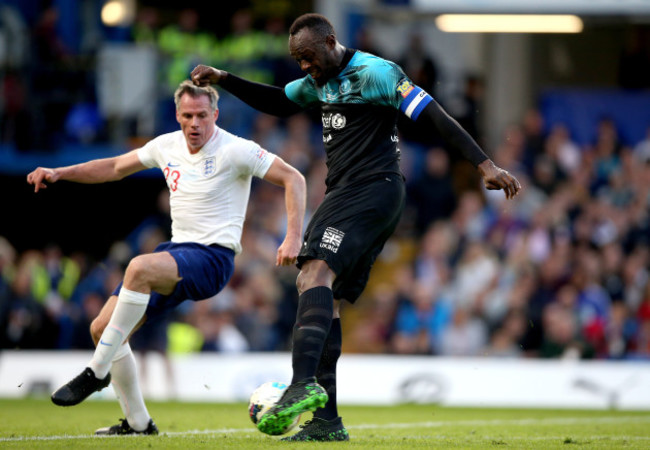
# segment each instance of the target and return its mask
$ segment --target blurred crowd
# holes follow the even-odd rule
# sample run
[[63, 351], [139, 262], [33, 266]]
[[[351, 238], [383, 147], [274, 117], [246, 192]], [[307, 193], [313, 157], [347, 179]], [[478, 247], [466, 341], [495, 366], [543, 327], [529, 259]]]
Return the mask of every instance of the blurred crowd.
[[[367, 290], [355, 306], [346, 306], [343, 316], [346, 350], [352, 352], [469, 356], [626, 359], [650, 357], [650, 138], [631, 147], [620, 144], [615, 123], [603, 118], [593, 145], [581, 147], [572, 142], [565, 126], [556, 125], [547, 130], [538, 111], [532, 110], [519, 124], [508, 129], [493, 156], [497, 164], [516, 174], [524, 187], [519, 197], [507, 202], [502, 192], [482, 190], [472, 168], [453, 159], [444, 146], [428, 147], [408, 142], [402, 143], [404, 173], [408, 176], [409, 206], [398, 229], [377, 262]], [[136, 333], [136, 347], [164, 352], [221, 351], [226, 352], [287, 350], [296, 308], [295, 268], [275, 268], [274, 257], [285, 231], [282, 190], [266, 183], [254, 183], [243, 240], [244, 252], [236, 258], [236, 273], [227, 289], [215, 298], [195, 303], [186, 302], [175, 314]], [[85, 254], [64, 255], [56, 246], [17, 254], [7, 239], [0, 242], [0, 347], [5, 348], [92, 348], [87, 327], [121, 277], [126, 264], [134, 254], [151, 251], [158, 242], [169, 238], [168, 197], [161, 191], [159, 213], [148, 218], [121, 242], [116, 242], [103, 262], [91, 262]], [[323, 198], [325, 167], [318, 140], [318, 126], [301, 114], [283, 122], [260, 113], [255, 120], [253, 138], [300, 169], [308, 177], [309, 215]]]
[[[218, 26], [225, 18], [207, 21], [199, 9], [190, 7], [166, 13], [164, 9], [146, 6], [139, 8], [132, 26], [110, 28], [85, 22], [73, 46], [62, 37], [61, 28], [71, 24], [63, 20], [58, 4], [46, 0], [43, 7], [30, 16], [9, 5], [0, 5], [0, 91], [4, 100], [0, 102], [0, 144], [10, 145], [20, 152], [52, 152], [71, 144], [95, 145], [138, 136], [137, 116], [114, 117], [103, 109], [101, 94], [98, 87], [100, 83], [101, 49], [111, 45], [116, 49], [128, 44], [150, 52], [155, 60], [156, 71], [151, 82], [155, 86], [153, 97], [140, 93], [143, 102], [153, 104], [151, 117], [146, 119], [154, 124], [146, 128], [148, 137], [174, 130], [176, 126], [172, 96], [179, 83], [188, 77], [191, 70], [199, 63], [213, 65], [259, 82], [283, 84], [293, 79], [299, 70], [287, 53], [287, 28], [285, 16], [255, 13], [249, 7], [236, 10], [227, 18], [225, 27]], [[108, 78], [119, 79], [119, 73], [111, 73]], [[92, 2], [97, 9], [102, 2]]]
[[[426, 140], [406, 123], [400, 123], [402, 163], [408, 186], [408, 205], [398, 229], [378, 259], [366, 291], [355, 305], [343, 306], [344, 352], [506, 357], [644, 359], [650, 358], [650, 134], [641, 142], [622, 142], [616, 122], [603, 116], [589, 145], [575, 144], [565, 123], [546, 124], [540, 110], [532, 109], [505, 131], [496, 149], [486, 149], [497, 164], [515, 174], [524, 186], [520, 196], [507, 202], [502, 193], [483, 190], [476, 171], [440, 142]], [[285, 234], [283, 191], [266, 183], [254, 183], [242, 242], [244, 250], [236, 259], [236, 272], [228, 287], [217, 297], [196, 303], [186, 302], [170, 316], [148, 324], [133, 337], [133, 349], [160, 353], [276, 351], [288, 350], [296, 309], [295, 268], [275, 268], [275, 253]], [[66, 254], [55, 243], [39, 250], [17, 251], [8, 239], [0, 237], [0, 349], [91, 349], [89, 325], [120, 280], [129, 259], [137, 254], [147, 252], [169, 237], [168, 193], [160, 192], [158, 212], [147, 218], [99, 259], [82, 252]], [[67, 139], [92, 125], [94, 141], [102, 138], [101, 118], [97, 117], [91, 65], [83, 55], [71, 55], [55, 34], [56, 11], [47, 10], [30, 32], [38, 51], [29, 79], [19, 76], [24, 61], [18, 59], [4, 66], [2, 139], [25, 148], [52, 143], [52, 135]], [[197, 11], [189, 9], [178, 14], [178, 23], [162, 25], [155, 9], [143, 8], [125, 40], [155, 47], [161, 56], [160, 89], [168, 94], [197, 62], [213, 64], [258, 81], [281, 84], [297, 76], [295, 63], [286, 59], [286, 23], [275, 17], [254, 28], [249, 10], [232, 15], [230, 32], [219, 36], [199, 31]], [[308, 219], [323, 198], [326, 171], [319, 120], [304, 113], [283, 120], [254, 112], [222, 91], [220, 126], [253, 139], [297, 168], [308, 178]], [[449, 110], [482, 143], [477, 112], [482, 80], [468, 76], [466, 90], [459, 99], [462, 107]], [[430, 92], [435, 89], [436, 69], [431, 56], [415, 45], [402, 62], [409, 75]], [[159, 128], [177, 129], [177, 123], [161, 121]], [[89, 134], [76, 135], [83, 142]]]

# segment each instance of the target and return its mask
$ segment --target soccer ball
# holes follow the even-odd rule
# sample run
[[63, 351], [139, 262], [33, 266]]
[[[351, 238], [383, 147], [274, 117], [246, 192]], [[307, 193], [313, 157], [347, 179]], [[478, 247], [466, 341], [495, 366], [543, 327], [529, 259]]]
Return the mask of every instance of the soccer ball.
[[[248, 409], [250, 419], [256, 425], [262, 417], [281, 397], [288, 386], [287, 384], [279, 382], [266, 382], [254, 390], [250, 397]], [[281, 434], [291, 431], [300, 422], [300, 416], [298, 416]]]

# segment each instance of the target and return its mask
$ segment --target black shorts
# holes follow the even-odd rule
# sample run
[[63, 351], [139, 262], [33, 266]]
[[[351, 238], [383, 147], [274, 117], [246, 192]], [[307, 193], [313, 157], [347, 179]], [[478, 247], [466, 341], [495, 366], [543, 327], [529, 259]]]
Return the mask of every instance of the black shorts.
[[331, 190], [315, 212], [308, 225], [305, 234], [305, 242], [298, 258], [298, 267], [301, 268], [305, 261], [316, 259], [325, 261], [336, 276], [333, 285], [334, 299], [344, 299], [352, 303], [358, 298], [366, 286], [372, 266], [387, 240], [393, 233], [399, 221], [405, 205], [405, 185], [402, 176], [397, 174], [384, 174], [362, 182], [351, 184]]

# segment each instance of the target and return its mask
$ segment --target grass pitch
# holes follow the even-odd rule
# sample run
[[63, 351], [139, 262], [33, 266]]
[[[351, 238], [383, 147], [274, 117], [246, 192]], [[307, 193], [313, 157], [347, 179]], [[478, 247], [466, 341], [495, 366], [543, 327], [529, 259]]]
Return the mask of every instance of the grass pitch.
[[97, 428], [117, 423], [122, 414], [117, 403], [109, 401], [88, 401], [74, 407], [64, 408], [55, 406], [48, 399], [0, 400], [0, 448], [118, 448], [131, 449], [154, 448], [220, 448], [261, 449], [294, 446], [319, 449], [344, 446], [357, 449], [449, 448], [594, 449], [650, 449], [650, 411], [610, 411], [452, 408], [429, 405], [403, 405], [391, 407], [344, 406], [339, 409], [352, 440], [346, 443], [287, 443], [258, 432], [248, 418], [246, 404], [214, 404], [210, 403], [148, 402], [148, 408], [162, 433], [157, 436], [95, 437], [91, 434]]

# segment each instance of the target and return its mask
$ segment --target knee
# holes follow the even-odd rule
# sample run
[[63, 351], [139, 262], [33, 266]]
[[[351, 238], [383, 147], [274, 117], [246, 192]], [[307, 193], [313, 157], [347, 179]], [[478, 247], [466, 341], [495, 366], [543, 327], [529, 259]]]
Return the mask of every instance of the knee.
[[303, 267], [297, 278], [296, 283], [297, 291], [301, 294], [314, 287], [323, 286], [331, 288], [334, 278], [334, 274], [324, 261], [317, 260], [313, 260], [306, 263]]
[[315, 276], [314, 272], [307, 272], [301, 271], [298, 276], [296, 282], [296, 286], [299, 294], [303, 294], [306, 291], [314, 287], [321, 286], [324, 284], [319, 284], [317, 275]]
[[126, 269], [125, 274], [125, 279], [128, 275], [128, 277], [133, 280], [142, 280], [146, 278], [150, 265], [146, 263], [145, 257], [141, 255], [142, 256], [137, 256], [130, 261]]
[[301, 295], [305, 290], [307, 281], [306, 281], [305, 277], [304, 272], [301, 271], [298, 275], [297, 279], [296, 280], [296, 287], [298, 291], [299, 295]]

